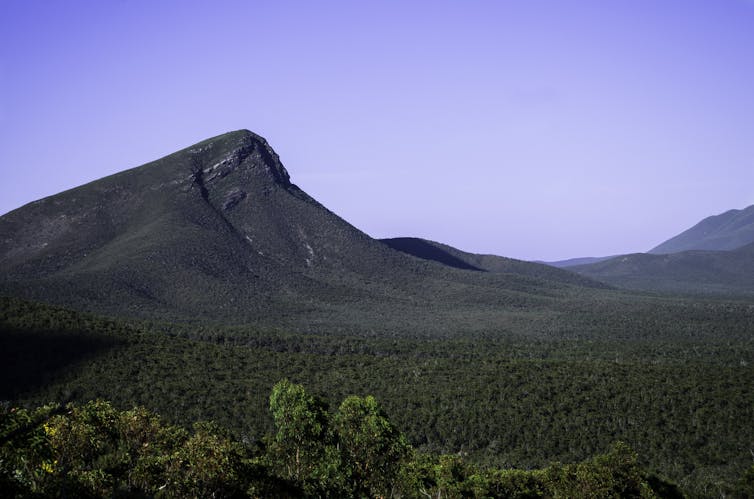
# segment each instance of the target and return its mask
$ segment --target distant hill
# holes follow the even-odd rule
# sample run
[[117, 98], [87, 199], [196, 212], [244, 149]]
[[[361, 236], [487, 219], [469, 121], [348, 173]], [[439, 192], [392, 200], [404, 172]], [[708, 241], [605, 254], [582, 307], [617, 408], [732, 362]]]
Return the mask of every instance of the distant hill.
[[566, 268], [581, 265], [596, 263], [614, 258], [616, 255], [601, 257], [584, 257], [574, 258], [563, 260], [551, 262], [540, 262], [554, 267], [561, 268]]
[[730, 210], [722, 214], [706, 218], [688, 230], [664, 242], [646, 253], [642, 253], [596, 258], [580, 258], [546, 263], [555, 267], [564, 268], [590, 278], [624, 289], [691, 294], [703, 294], [750, 295], [754, 293], [754, 205], [742, 210]]
[[628, 254], [593, 264], [570, 267], [570, 269], [583, 275], [615, 286], [628, 289], [697, 294], [737, 294], [754, 295], [754, 243], [731, 251], [703, 251], [697, 250], [666, 254]]
[[[566, 293], [571, 286], [600, 286], [575, 275], [510, 260], [504, 274], [464, 270], [412, 257], [374, 240], [322, 206], [291, 182], [276, 153], [263, 138], [244, 130], [216, 136], [153, 162], [90, 183], [29, 204], [0, 217], [0, 292], [111, 315], [156, 318], [162, 320], [209, 320], [227, 323], [251, 323], [316, 331], [439, 329], [503, 327], [511, 319], [500, 311], [540, 306], [555, 293]], [[486, 259], [468, 266], [489, 267]]]
[[438, 262], [448, 266], [462, 269], [498, 273], [506, 273], [527, 275], [543, 279], [594, 287], [595, 283], [580, 276], [578, 274], [553, 268], [545, 264], [525, 261], [494, 255], [485, 255], [469, 253], [444, 244], [419, 238], [404, 237], [383, 239], [379, 240], [392, 248], [422, 259]]
[[754, 242], [754, 205], [742, 210], [730, 210], [722, 214], [706, 218], [689, 229], [651, 249], [648, 253], [653, 254], [666, 254], [692, 250], [733, 250]]

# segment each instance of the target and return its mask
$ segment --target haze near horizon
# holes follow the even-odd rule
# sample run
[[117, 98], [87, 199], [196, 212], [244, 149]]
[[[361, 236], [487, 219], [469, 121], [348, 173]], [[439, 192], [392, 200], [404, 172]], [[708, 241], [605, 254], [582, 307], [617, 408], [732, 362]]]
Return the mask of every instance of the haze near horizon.
[[295, 183], [333, 211], [373, 237], [419, 236], [467, 250], [540, 261], [645, 251], [710, 215], [754, 204], [754, 64], [754, 3], [742, 0], [648, 2], [324, 2], [159, 2], [4, 2], [0, 19], [0, 162], [4, 178], [0, 193], [0, 213], [101, 177], [148, 162], [203, 139], [242, 127], [264, 136], [280, 156]]

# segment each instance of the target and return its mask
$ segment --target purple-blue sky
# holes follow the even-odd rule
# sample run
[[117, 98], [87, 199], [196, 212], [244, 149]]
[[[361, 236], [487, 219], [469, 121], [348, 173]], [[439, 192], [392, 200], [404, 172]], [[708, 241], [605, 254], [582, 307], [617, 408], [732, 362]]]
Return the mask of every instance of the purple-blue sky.
[[152, 160], [203, 139], [243, 127], [265, 136], [281, 157], [295, 183], [339, 215], [374, 237], [420, 236], [470, 251], [546, 260], [647, 250], [706, 216], [754, 204], [754, 2], [745, 0], [443, 1], [318, 2], [302, 1], [66, 1], [2, 0], [0, 8], [0, 214], [31, 201]]

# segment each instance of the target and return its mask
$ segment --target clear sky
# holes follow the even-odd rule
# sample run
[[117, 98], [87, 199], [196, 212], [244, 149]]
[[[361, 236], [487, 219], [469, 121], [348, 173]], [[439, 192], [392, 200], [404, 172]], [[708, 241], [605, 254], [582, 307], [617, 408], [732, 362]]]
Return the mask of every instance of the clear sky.
[[443, 1], [271, 1], [1, 0], [0, 11], [0, 214], [59, 191], [147, 162], [224, 131], [247, 128], [266, 137], [300, 187], [336, 213], [374, 237], [417, 236], [444, 242], [468, 251], [544, 260], [644, 251], [712, 214], [754, 204], [754, 0]]

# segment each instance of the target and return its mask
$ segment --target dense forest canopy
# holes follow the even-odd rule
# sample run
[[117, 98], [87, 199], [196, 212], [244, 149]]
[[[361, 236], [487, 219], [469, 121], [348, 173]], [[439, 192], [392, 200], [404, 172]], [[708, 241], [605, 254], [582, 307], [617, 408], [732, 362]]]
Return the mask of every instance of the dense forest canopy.
[[[218, 425], [197, 422], [190, 430], [165, 423], [160, 417], [141, 407], [121, 412], [105, 401], [92, 401], [83, 405], [45, 406], [33, 410], [5, 408], [0, 417], [0, 485], [6, 497], [342, 497], [643, 497], [683, 497], [676, 487], [646, 472], [638, 463], [637, 455], [625, 444], [618, 442], [605, 453], [577, 464], [553, 464], [538, 470], [507, 470], [476, 466], [457, 454], [439, 456], [413, 450], [402, 433], [396, 429], [373, 397], [348, 396], [334, 411], [321, 399], [308, 393], [303, 386], [283, 380], [274, 386], [268, 402], [275, 429], [259, 442], [239, 441]], [[753, 490], [754, 465], [731, 492], [742, 496]]]
[[[690, 302], [680, 309], [675, 305], [640, 319], [660, 324], [665, 335], [625, 338], [623, 331], [634, 319], [615, 306], [614, 336], [575, 339], [466, 335], [444, 338], [301, 334], [252, 328], [114, 320], [5, 297], [0, 300], [1, 399], [6, 400], [6, 414], [35, 414], [33, 407], [72, 402], [83, 411], [91, 400], [108, 399], [110, 410], [122, 413], [140, 405], [160, 415], [161, 424], [190, 433], [193, 423], [209, 419], [232, 442], [254, 448], [264, 441], [264, 456], [278, 448], [276, 469], [286, 469], [283, 456], [290, 453], [290, 441], [274, 443], [286, 411], [270, 412], [269, 394], [280, 379], [291, 379], [293, 388], [305, 384], [314, 395], [299, 396], [317, 410], [312, 434], [323, 436], [346, 421], [336, 404], [344, 400], [352, 417], [371, 412], [391, 423], [387, 447], [400, 454], [409, 446], [429, 461], [416, 461], [413, 465], [435, 470], [435, 459], [460, 460], [461, 476], [475, 476], [478, 470], [518, 470], [499, 473], [512, 480], [530, 480], [527, 470], [545, 470], [551, 462], [580, 463], [590, 461], [621, 440], [637, 453], [636, 464], [645, 475], [672, 481], [685, 495], [703, 497], [740, 489], [740, 481], [751, 465], [754, 376], [754, 347], [748, 336], [748, 307], [722, 302]], [[674, 330], [666, 326], [677, 309], [688, 313]], [[291, 486], [292, 477], [272, 474]], [[314, 454], [326, 462], [326, 449]], [[8, 412], [19, 404], [27, 409]]]

